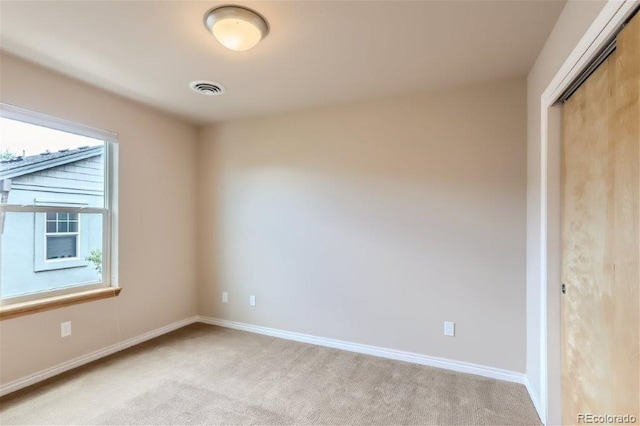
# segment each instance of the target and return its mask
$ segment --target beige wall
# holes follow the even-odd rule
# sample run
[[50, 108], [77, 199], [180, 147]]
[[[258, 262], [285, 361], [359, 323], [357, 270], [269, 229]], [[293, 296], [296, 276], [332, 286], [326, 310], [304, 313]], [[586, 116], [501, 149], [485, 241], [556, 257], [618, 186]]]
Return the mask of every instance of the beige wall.
[[[527, 151], [527, 362], [526, 374], [536, 397], [542, 397], [543, 379], [540, 373], [542, 361], [540, 353], [540, 305], [541, 206], [541, 97], [550, 82], [596, 17], [605, 5], [606, 1], [569, 1], [565, 7], [527, 79], [527, 108], [528, 112]], [[549, 284], [548, 317], [549, 349], [548, 424], [560, 424], [560, 408], [559, 297], [559, 280]], [[548, 178], [549, 200], [548, 232], [557, 238], [549, 238], [549, 274], [559, 276], [559, 171], [560, 149], [559, 144], [549, 146], [548, 164], [549, 170]], [[550, 122], [559, 122], [559, 106], [551, 111]], [[549, 140], [560, 140], [556, 137]]]
[[[410, 96], [269, 117], [230, 122], [204, 128], [199, 147], [200, 313], [208, 316], [481, 364], [521, 372], [525, 370], [525, 334], [526, 90], [524, 78], [431, 94]], [[456, 338], [443, 337], [444, 320], [456, 321]], [[221, 304], [221, 291], [229, 291], [229, 304]], [[249, 294], [257, 295], [257, 307], [248, 305]]]
[[[196, 314], [196, 263], [195, 184], [196, 128], [164, 114], [109, 94], [7, 55], [0, 57], [0, 101], [47, 114], [120, 133], [120, 221], [120, 265], [119, 276], [123, 291], [119, 297], [7, 320], [0, 322], [0, 383], [3, 384], [105, 347], [127, 338], [133, 337]], [[72, 321], [73, 335], [64, 339], [59, 338], [61, 321]]]
[[[0, 64], [1, 101], [81, 123], [120, 133], [120, 283], [125, 288], [119, 297], [0, 322], [0, 384], [11, 381], [198, 313], [205, 315], [460, 360], [517, 371], [525, 370], [525, 84], [521, 79], [447, 91], [227, 123], [202, 129], [198, 145], [196, 128], [164, 114], [4, 54]], [[442, 321], [457, 321], [456, 338], [442, 336]], [[73, 321], [73, 336], [60, 339], [59, 322]], [[230, 304], [220, 304], [220, 291], [230, 292]], [[257, 295], [257, 307], [248, 307], [248, 294]], [[200, 180], [198, 194], [196, 188], [196, 161]]]

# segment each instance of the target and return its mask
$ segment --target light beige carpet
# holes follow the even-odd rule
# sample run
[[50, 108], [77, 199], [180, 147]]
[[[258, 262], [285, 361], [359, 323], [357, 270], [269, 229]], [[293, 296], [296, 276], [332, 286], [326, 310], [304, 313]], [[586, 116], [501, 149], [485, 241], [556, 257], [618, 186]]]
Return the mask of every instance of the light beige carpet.
[[201, 324], [194, 324], [0, 399], [0, 424], [129, 424], [144, 425], [171, 424], [369, 424], [500, 425], [541, 424], [524, 386], [490, 379], [263, 336]]

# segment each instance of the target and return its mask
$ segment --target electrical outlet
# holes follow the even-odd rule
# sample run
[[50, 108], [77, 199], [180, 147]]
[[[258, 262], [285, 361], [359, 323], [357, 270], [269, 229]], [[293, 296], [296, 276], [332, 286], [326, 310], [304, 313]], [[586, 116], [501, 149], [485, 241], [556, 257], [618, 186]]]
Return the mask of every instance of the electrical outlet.
[[249, 301], [249, 305], [253, 307], [257, 306], [256, 305], [256, 296], [254, 295], [250, 295]]
[[65, 322], [61, 323], [61, 337], [63, 337], [63, 338], [71, 335], [72, 333], [71, 322], [69, 321], [67, 322]]
[[223, 292], [222, 295], [222, 302], [224, 303], [228, 303], [228, 292]]
[[455, 335], [455, 323], [453, 322], [444, 321], [444, 335], [447, 336], [454, 337]]

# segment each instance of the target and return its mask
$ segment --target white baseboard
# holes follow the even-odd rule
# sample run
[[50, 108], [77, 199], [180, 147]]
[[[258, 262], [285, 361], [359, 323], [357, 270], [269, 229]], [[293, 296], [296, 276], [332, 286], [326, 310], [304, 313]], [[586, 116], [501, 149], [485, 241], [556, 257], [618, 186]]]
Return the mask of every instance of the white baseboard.
[[524, 383], [535, 408], [540, 419], [543, 424], [546, 425], [546, 414], [543, 409], [540, 398], [531, 385], [529, 381], [527, 376], [525, 375]]
[[2, 396], [42, 381], [59, 374], [128, 348], [198, 321], [198, 317], [194, 316], [183, 320], [179, 321], [143, 334], [117, 343], [100, 350], [84, 355], [63, 363], [16, 380], [5, 384], [0, 385], [0, 396]]
[[194, 316], [120, 342], [97, 351], [76, 358], [66, 362], [5, 384], [0, 385], [0, 397], [91, 362], [157, 337], [193, 323], [198, 322], [260, 334], [290, 340], [402, 361], [486, 377], [525, 385], [536, 409], [543, 420], [540, 401], [524, 374], [512, 371], [470, 363], [414, 353], [333, 339], [259, 326], [202, 316]]
[[199, 316], [198, 321], [208, 324], [291, 340], [306, 343], [391, 359], [450, 370], [458, 372], [467, 373], [494, 379], [525, 384], [525, 375], [522, 373], [470, 363], [397, 350], [321, 337], [242, 323], [214, 318]]

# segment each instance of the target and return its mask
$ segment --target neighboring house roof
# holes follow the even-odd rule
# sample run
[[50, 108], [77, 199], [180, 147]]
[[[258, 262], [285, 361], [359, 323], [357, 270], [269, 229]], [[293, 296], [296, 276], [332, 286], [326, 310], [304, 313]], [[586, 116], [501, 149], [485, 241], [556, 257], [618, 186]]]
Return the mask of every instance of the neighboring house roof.
[[44, 153], [36, 155], [24, 157], [18, 157], [17, 159], [0, 162], [0, 180], [21, 176], [85, 159], [101, 155], [104, 149], [103, 145], [93, 147], [81, 147], [76, 149], [62, 150], [50, 153]]

